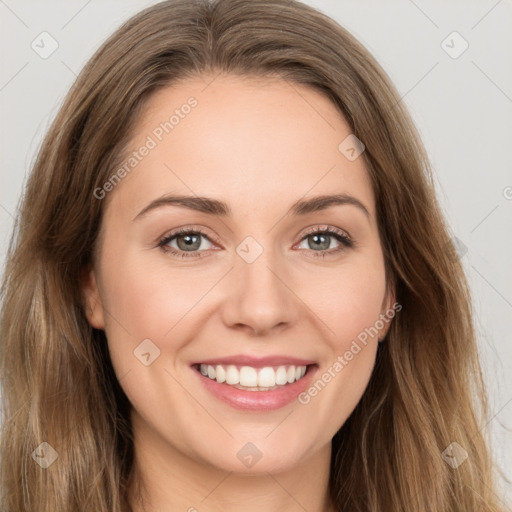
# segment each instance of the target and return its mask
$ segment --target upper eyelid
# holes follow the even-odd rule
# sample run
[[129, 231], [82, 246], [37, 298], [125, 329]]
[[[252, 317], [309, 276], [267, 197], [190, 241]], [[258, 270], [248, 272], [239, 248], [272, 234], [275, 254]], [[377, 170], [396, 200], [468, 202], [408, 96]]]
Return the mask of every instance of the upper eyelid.
[[314, 226], [305, 229], [307, 230], [302, 232], [302, 237], [303, 237], [311, 233], [318, 232], [330, 231], [335, 233], [339, 231], [347, 237], [352, 238], [351, 236], [346, 230], [325, 224], [319, 225], [321, 224], [318, 224]]

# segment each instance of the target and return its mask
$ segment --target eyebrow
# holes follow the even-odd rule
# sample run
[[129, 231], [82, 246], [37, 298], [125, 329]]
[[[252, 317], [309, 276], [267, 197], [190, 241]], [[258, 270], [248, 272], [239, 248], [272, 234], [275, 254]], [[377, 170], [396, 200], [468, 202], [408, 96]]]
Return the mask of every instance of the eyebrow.
[[[203, 213], [225, 217], [230, 216], [232, 212], [228, 204], [223, 201], [203, 196], [193, 196], [169, 194], [156, 199], [150, 203], [139, 212], [133, 220], [137, 220], [154, 210], [166, 206], [178, 206]], [[301, 199], [292, 204], [287, 213], [300, 216], [327, 209], [332, 206], [341, 205], [349, 205], [354, 206], [361, 210], [369, 218], [370, 216], [369, 211], [361, 201], [354, 197], [348, 194], [335, 194], [333, 195], [322, 195], [307, 199]]]

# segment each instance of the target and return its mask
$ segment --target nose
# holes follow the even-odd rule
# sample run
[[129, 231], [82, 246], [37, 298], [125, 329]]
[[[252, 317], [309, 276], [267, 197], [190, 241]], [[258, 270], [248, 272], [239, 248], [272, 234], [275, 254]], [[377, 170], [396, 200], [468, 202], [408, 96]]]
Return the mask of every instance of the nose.
[[225, 298], [222, 315], [224, 323], [230, 328], [245, 331], [250, 335], [261, 336], [288, 328], [296, 322], [299, 315], [300, 301], [289, 282], [291, 279], [289, 275], [271, 256], [269, 251], [264, 251], [254, 262], [250, 263], [238, 258], [228, 280], [224, 283], [225, 289]]

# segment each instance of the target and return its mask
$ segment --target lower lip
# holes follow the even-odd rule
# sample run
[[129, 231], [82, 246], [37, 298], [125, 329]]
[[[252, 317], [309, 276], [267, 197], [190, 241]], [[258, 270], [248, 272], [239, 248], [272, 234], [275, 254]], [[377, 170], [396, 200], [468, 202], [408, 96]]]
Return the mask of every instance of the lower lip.
[[297, 399], [299, 395], [309, 387], [314, 375], [318, 369], [318, 365], [311, 365], [307, 367], [307, 372], [300, 380], [269, 391], [248, 391], [236, 388], [227, 384], [221, 383], [202, 375], [199, 371], [194, 368], [191, 369], [198, 377], [207, 390], [220, 400], [234, 408], [247, 411], [257, 411], [261, 412], [275, 410], [285, 406]]

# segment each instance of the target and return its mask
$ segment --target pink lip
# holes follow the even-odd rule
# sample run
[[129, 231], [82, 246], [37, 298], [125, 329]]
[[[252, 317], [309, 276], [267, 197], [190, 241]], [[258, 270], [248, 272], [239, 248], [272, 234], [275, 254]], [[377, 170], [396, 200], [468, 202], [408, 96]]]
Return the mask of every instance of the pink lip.
[[315, 361], [279, 355], [263, 357], [257, 357], [245, 355], [234, 355], [225, 357], [206, 360], [202, 360], [192, 363], [192, 366], [196, 364], [205, 364], [214, 366], [218, 364], [226, 365], [249, 366], [256, 368], [262, 368], [266, 366], [279, 366], [283, 365], [306, 366], [315, 364]]
[[[318, 367], [316, 364], [308, 366], [306, 374], [300, 380], [269, 391], [248, 391], [236, 388], [224, 383], [219, 383], [215, 380], [203, 375], [194, 367], [191, 368], [206, 389], [219, 400], [227, 404], [236, 409], [247, 411], [262, 412], [275, 410], [285, 406], [297, 399], [299, 395], [305, 391], [311, 384]], [[272, 366], [272, 364], [267, 364], [267, 366]]]

